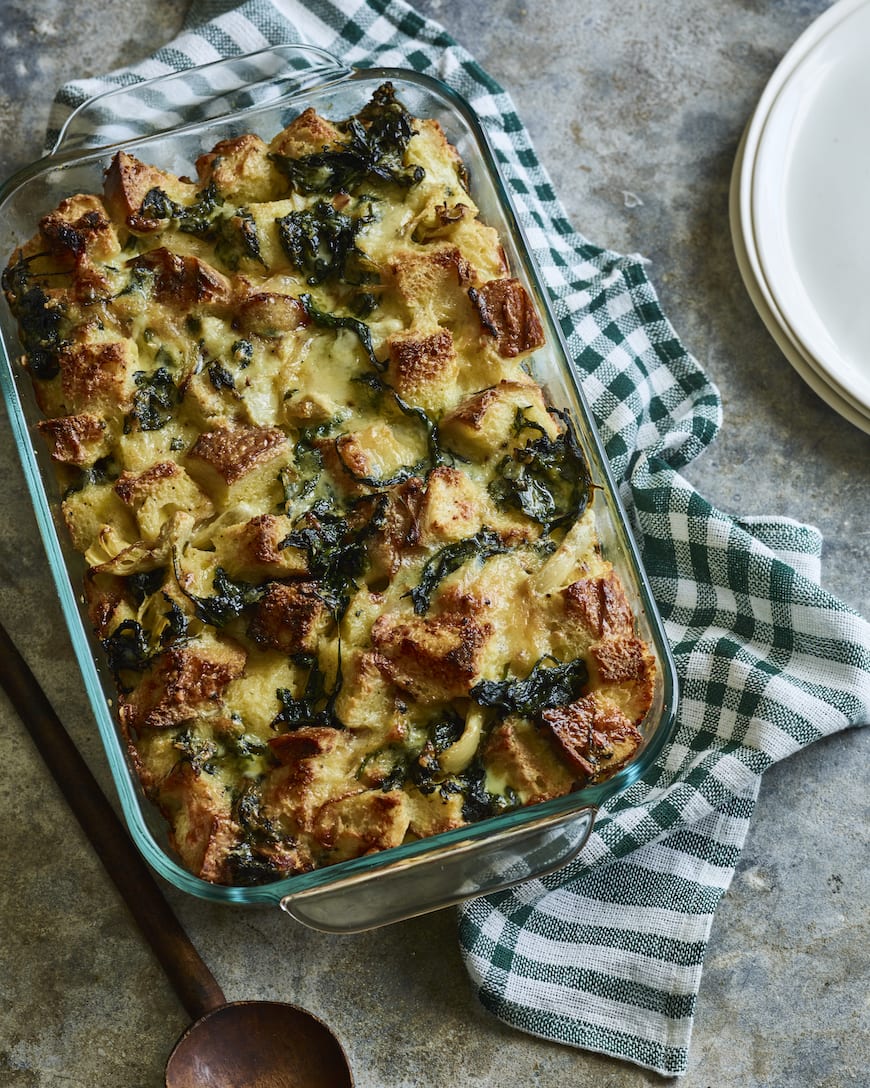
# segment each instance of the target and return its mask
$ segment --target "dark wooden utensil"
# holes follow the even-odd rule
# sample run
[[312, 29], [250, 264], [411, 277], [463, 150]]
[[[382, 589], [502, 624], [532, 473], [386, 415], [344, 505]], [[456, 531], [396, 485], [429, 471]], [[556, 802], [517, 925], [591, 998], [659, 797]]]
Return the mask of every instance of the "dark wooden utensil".
[[343, 1049], [325, 1024], [303, 1009], [281, 1002], [250, 1001], [227, 1003], [224, 994], [167, 903], [155, 879], [8, 633], [0, 626], [0, 681], [59, 787], [165, 971], [182, 1004], [195, 1022], [180, 1037], [166, 1065], [165, 1088], [353, 1088], [353, 1080]]

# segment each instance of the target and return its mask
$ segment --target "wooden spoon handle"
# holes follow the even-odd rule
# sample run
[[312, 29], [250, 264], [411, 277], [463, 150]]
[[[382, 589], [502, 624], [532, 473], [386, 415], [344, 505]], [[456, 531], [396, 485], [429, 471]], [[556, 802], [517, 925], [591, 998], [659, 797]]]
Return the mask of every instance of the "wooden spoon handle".
[[226, 1003], [220, 987], [199, 955], [167, 902], [151, 872], [51, 705], [36, 679], [4, 628], [0, 624], [0, 683], [27, 729], [56, 782], [165, 971], [180, 1000], [191, 1017], [195, 1019]]

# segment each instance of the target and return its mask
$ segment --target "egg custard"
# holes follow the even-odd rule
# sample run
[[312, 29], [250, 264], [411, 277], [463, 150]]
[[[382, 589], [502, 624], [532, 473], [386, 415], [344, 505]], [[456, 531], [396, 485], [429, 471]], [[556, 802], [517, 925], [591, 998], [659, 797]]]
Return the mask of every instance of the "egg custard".
[[2, 278], [41, 413], [39, 429], [57, 469], [64, 523], [85, 564], [84, 601], [117, 687], [118, 724], [145, 792], [163, 813], [182, 864], [205, 880], [225, 884], [263, 883], [418, 839], [577, 789], [612, 775], [638, 748], [656, 669], [615, 571], [598, 548], [590, 473], [569, 415], [552, 407], [533, 375], [544, 332], [532, 300], [508, 267], [497, 233], [480, 220], [459, 156], [436, 121], [412, 118], [385, 83], [358, 115], [336, 122], [307, 109], [268, 143], [253, 133], [222, 141], [196, 161], [196, 180], [177, 176], [121, 150], [110, 163], [101, 193], [72, 195], [39, 222], [37, 234], [13, 254]]

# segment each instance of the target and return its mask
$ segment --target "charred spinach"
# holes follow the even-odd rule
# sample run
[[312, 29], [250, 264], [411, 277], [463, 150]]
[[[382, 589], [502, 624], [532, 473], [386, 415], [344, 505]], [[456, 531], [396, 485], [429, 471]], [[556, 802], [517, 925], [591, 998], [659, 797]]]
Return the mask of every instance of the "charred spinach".
[[102, 645], [106, 653], [110, 669], [117, 675], [123, 671], [143, 672], [148, 666], [152, 657], [152, 653], [147, 636], [141, 624], [134, 620], [128, 619], [122, 621], [107, 638], [102, 640]]

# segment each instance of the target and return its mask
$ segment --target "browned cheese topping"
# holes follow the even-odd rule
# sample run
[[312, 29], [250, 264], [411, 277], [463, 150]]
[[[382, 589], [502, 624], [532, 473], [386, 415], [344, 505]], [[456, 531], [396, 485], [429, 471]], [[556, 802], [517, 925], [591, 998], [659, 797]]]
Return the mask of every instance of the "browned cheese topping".
[[106, 173], [102, 193], [71, 196], [41, 220], [32, 239], [13, 253], [3, 277], [43, 420], [38, 425], [57, 470], [64, 522], [83, 560], [86, 607], [117, 686], [119, 727], [146, 791], [163, 813], [182, 864], [208, 882], [258, 884], [397, 845], [576, 790], [610, 776], [635, 754], [653, 694], [655, 666], [619, 580], [598, 546], [588, 470], [571, 419], [551, 406], [532, 374], [544, 334], [534, 301], [509, 269], [498, 235], [480, 220], [460, 159], [436, 121], [411, 118], [386, 84], [356, 117], [334, 122], [307, 110], [268, 143], [253, 133], [221, 142], [196, 162], [193, 181], [118, 152]]

